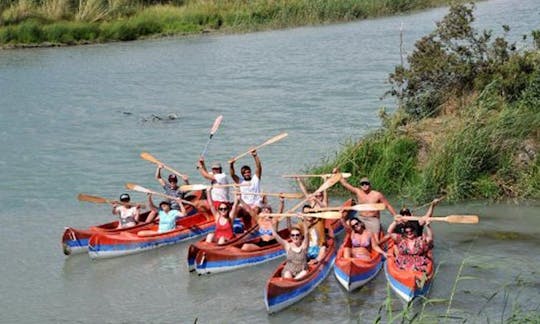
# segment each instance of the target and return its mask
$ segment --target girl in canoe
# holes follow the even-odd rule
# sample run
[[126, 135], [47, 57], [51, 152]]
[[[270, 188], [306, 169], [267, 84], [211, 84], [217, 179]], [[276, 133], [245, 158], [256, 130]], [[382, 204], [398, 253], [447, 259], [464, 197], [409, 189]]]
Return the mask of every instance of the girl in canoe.
[[[433, 247], [433, 233], [430, 224], [430, 219], [433, 214], [434, 206], [439, 203], [441, 199], [434, 199], [431, 203], [425, 215], [418, 221], [402, 219], [401, 217], [397, 217], [395, 221], [391, 223], [388, 228], [388, 232], [394, 242], [394, 248], [393, 252], [395, 255], [396, 265], [401, 269], [405, 270], [426, 271], [427, 267], [430, 263], [430, 253]], [[411, 216], [411, 211], [405, 208], [399, 211], [401, 216]]]
[[135, 226], [138, 221], [139, 217], [140, 205], [136, 205], [134, 206], [130, 204], [130, 197], [128, 193], [124, 193], [119, 196], [120, 204], [113, 202], [113, 206], [112, 213], [114, 215], [118, 215], [119, 219], [118, 228], [125, 228]]
[[209, 243], [213, 242], [219, 244], [223, 244], [230, 240], [234, 237], [234, 233], [233, 229], [234, 219], [238, 211], [239, 193], [235, 194], [234, 202], [232, 208], [225, 202], [220, 202], [219, 204], [215, 204], [218, 206], [217, 211], [214, 205], [214, 201], [212, 200], [212, 196], [211, 191], [213, 190], [211, 186], [207, 191], [207, 199], [211, 212], [214, 217], [215, 221], [215, 232], [208, 234], [205, 241]]
[[[374, 237], [374, 234], [367, 230], [364, 223], [356, 217], [354, 217], [347, 221], [343, 218], [341, 220], [343, 225], [350, 234], [348, 242], [345, 242], [345, 247], [343, 251], [343, 256], [348, 259], [355, 258], [368, 261], [371, 260], [371, 249], [373, 249], [386, 257], [386, 253], [381, 249]], [[343, 213], [345, 218], [347, 217], [347, 213]]]
[[[272, 218], [271, 216], [261, 216], [263, 215], [272, 213], [272, 207], [268, 204], [264, 204], [261, 209], [261, 214], [256, 214], [256, 212], [248, 207], [248, 209], [252, 217], [257, 220], [259, 227], [258, 231], [260, 235], [260, 239], [255, 243], [246, 243], [242, 245], [241, 249], [245, 251], [251, 251], [259, 249], [266, 246], [272, 245], [278, 243], [272, 231], [273, 226], [277, 223], [277, 220]], [[284, 209], [284, 198], [280, 196], [280, 203], [278, 213], [282, 213]]]
[[172, 209], [170, 201], [164, 201], [160, 202], [159, 207], [155, 206], [152, 199], [152, 194], [148, 194], [148, 201], [151, 211], [151, 216], [149, 216], [150, 219], [154, 219], [156, 213], [159, 218], [159, 223], [157, 231], [147, 230], [140, 231], [136, 234], [140, 236], [145, 236], [154, 235], [158, 233], [162, 233], [170, 231], [176, 229], [176, 222], [177, 218], [186, 216], [186, 211], [185, 207], [180, 198], [176, 199], [179, 206], [180, 210]]
[[308, 233], [308, 227], [306, 222], [302, 222], [303, 226], [303, 232], [297, 227], [292, 227], [290, 233], [291, 243], [279, 236], [276, 230], [276, 226], [272, 227], [273, 234], [278, 242], [284, 247], [287, 256], [287, 260], [281, 274], [282, 278], [298, 280], [306, 276], [308, 267], [307, 259], [308, 241], [308, 236], [301, 233]]

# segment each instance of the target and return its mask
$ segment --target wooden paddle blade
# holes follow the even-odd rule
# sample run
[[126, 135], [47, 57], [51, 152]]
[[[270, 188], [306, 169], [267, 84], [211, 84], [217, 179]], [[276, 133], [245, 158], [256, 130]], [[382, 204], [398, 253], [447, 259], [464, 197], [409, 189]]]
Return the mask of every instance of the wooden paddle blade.
[[229, 164], [234, 162], [244, 156], [248, 154], [253, 150], [257, 150], [265, 146], [276, 142], [288, 136], [288, 134], [286, 133], [282, 133], [280, 134], [275, 136], [269, 139], [262, 144], [250, 149], [246, 152], [243, 153], [228, 161]]
[[127, 189], [140, 192], [145, 193], [155, 194], [155, 192], [141, 186], [131, 183], [126, 183], [125, 188], [126, 186], [126, 190]]
[[[282, 177], [287, 178], [305, 178], [316, 177], [320, 177], [325, 178], [330, 177], [334, 174], [292, 174], [288, 175], [282, 175]], [[341, 173], [342, 177], [345, 178], [349, 178], [351, 175], [351, 173]]]
[[[451, 223], [456, 224], [477, 224], [479, 221], [479, 217], [476, 215], [448, 215], [450, 216], [440, 217], [430, 217], [430, 221], [435, 221]], [[423, 217], [415, 216], [403, 216], [402, 218], [406, 220], [419, 220], [423, 219]]]
[[82, 201], [96, 203], [108, 203], [112, 202], [112, 201], [102, 197], [94, 196], [81, 193], [77, 195], [77, 197], [79, 201]]
[[312, 195], [322, 192], [328, 189], [341, 180], [342, 177], [341, 173], [335, 173], [337, 174], [332, 174], [332, 176], [325, 181]]
[[223, 118], [222, 114], [215, 119], [215, 120], [211, 128], [210, 133], [210, 137], [211, 137], [215, 134], [219, 127], [223, 119]]
[[479, 223], [479, 217], [476, 215], [450, 215], [445, 217], [444, 217], [448, 223], [452, 223], [471, 224], [475, 224]]
[[310, 213], [306, 214], [292, 213], [263, 213], [259, 214], [261, 216], [266, 217], [264, 216], [277, 217], [312, 217], [316, 218], [333, 219], [339, 219], [343, 216], [340, 212], [334, 211], [325, 211], [327, 212]]
[[147, 152], [142, 152], [140, 155], [141, 158], [155, 164], [163, 164], [160, 161], [151, 154]]
[[180, 190], [183, 191], [192, 191], [205, 190], [209, 188], [210, 187], [209, 185], [199, 184], [194, 184], [192, 185], [184, 185], [180, 186]]

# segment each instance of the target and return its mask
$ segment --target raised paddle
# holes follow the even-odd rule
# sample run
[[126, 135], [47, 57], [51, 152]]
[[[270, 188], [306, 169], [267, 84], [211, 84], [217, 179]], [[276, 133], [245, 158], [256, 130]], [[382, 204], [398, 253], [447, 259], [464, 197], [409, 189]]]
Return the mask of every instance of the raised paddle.
[[[291, 174], [289, 175], [282, 175], [282, 177], [287, 178], [304, 178], [317, 177], [326, 178], [332, 176], [332, 174]], [[349, 178], [351, 175], [351, 173], [341, 173], [342, 177], [345, 178]]]
[[214, 188], [236, 187], [245, 186], [249, 186], [249, 183], [241, 184], [232, 183], [230, 184], [218, 184], [210, 185], [200, 184], [184, 185], [180, 186], [180, 190], [185, 191], [189, 191], [206, 190], [211, 187]]
[[205, 153], [206, 154], [208, 146], [213, 136], [217, 131], [222, 121], [223, 117], [222, 115], [219, 115], [215, 120], [210, 130], [209, 138], [201, 154], [201, 157], [204, 157]]
[[366, 211], [381, 211], [385, 209], [386, 208], [384, 204], [380, 203], [373, 203], [371, 204], [359, 204], [347, 207], [335, 206], [337, 207], [330, 207], [314, 208], [309, 210], [312, 211], [317, 212], [322, 211], [326, 211], [341, 210], [341, 209], [345, 210]]
[[[111, 204], [115, 203], [119, 204], [122, 203], [116, 200], [110, 200], [102, 197], [96, 196], [80, 193], [77, 197], [79, 201], [91, 202], [94, 203]], [[142, 209], [146, 208], [145, 204], [139, 203], [133, 203], [140, 205]]]
[[252, 148], [246, 152], [239, 155], [228, 161], [229, 164], [234, 162], [253, 151], [253, 150], [257, 150], [265, 146], [276, 142], [288, 136], [288, 134], [286, 133], [282, 133], [280, 134], [275, 136], [269, 139], [260, 145], [256, 146], [257, 147]]
[[[441, 217], [429, 217], [430, 221], [438, 221], [456, 224], [477, 224], [479, 221], [479, 217], [476, 215], [447, 215], [449, 216]], [[400, 218], [407, 220], [419, 220], [423, 219], [423, 217], [413, 216], [403, 216]]]
[[342, 216], [340, 212], [334, 211], [325, 211], [327, 212], [311, 213], [306, 214], [298, 213], [260, 213], [259, 216], [263, 216], [263, 217], [267, 216], [274, 217], [312, 217], [316, 218], [333, 219], [340, 219]]
[[166, 165], [162, 162], [149, 153], [147, 152], [142, 152], [140, 155], [141, 158], [155, 164], [159, 165], [161, 164], [164, 168], [180, 177], [184, 177], [184, 175], [172, 168]]
[[339, 182], [342, 177], [341, 173], [335, 173], [337, 174], [332, 174], [317, 190], [309, 195], [304, 199], [292, 208], [288, 210], [290, 211], [288, 212], [293, 212], [311, 198], [315, 196], [315, 195], [328, 189], [338, 182]]
[[[144, 193], [156, 195], [164, 197], [169, 199], [176, 200], [179, 198], [171, 196], [162, 193], [156, 192], [138, 185], [131, 183], [126, 183], [125, 187], [130, 190], [136, 191]], [[187, 204], [194, 206], [195, 206], [192, 202], [185, 200], [181, 199], [182, 203]]]
[[299, 199], [304, 197], [305, 196], [301, 193], [273, 193], [263, 192], [259, 193], [253, 192], [234, 192], [236, 193], [240, 193], [244, 195], [257, 195], [266, 196], [281, 197], [288, 199]]

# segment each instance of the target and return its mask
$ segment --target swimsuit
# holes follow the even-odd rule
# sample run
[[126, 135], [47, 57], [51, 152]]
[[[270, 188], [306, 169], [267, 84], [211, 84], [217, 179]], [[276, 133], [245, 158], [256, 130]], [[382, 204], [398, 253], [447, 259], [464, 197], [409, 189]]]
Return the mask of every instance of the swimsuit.
[[234, 234], [232, 224], [228, 220], [225, 224], [221, 224], [220, 221], [222, 217], [220, 217], [216, 223], [215, 232], [215, 238], [218, 239], [222, 237], [227, 238], [225, 239], [229, 240], [234, 237]]
[[282, 271], [283, 273], [289, 271], [293, 277], [302, 271], [307, 269], [307, 253], [303, 247], [299, 252], [294, 251], [289, 245], [289, 249], [287, 251], [287, 258], [286, 263]]

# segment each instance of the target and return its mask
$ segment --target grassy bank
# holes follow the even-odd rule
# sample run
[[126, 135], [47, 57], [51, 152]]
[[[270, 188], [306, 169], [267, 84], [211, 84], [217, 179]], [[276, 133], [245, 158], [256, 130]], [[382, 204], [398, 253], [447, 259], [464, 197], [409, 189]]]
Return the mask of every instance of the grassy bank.
[[193, 34], [211, 31], [238, 32], [347, 21], [389, 15], [448, 4], [449, 0], [283, 0], [279, 1], [265, 0], [244, 1], [240, 0], [176, 0], [170, 1], [126, 0], [0, 0], [0, 47], [21, 46], [70, 45], [89, 43], [134, 40], [144, 37], [164, 35]]
[[[427, 201], [442, 194], [448, 195], [448, 200], [517, 198], [522, 199], [540, 199], [540, 163], [539, 159], [540, 137], [540, 31], [533, 31], [529, 37], [532, 45], [530, 50], [520, 50], [500, 36], [493, 38], [490, 32], [473, 30], [472, 26], [474, 6], [457, 5], [451, 8], [450, 12], [438, 25], [434, 32], [417, 41], [414, 52], [409, 56], [407, 67], [398, 66], [390, 76], [392, 88], [388, 93], [397, 97], [401, 104], [393, 115], [382, 114], [383, 128], [358, 141], [351, 141], [340, 152], [313, 168], [310, 173], [325, 173], [336, 167], [353, 174], [351, 183], [357, 186], [360, 176], [368, 175], [376, 187], [387, 194], [414, 201]], [[506, 32], [509, 26], [502, 26]], [[315, 188], [319, 183], [311, 183]]]

